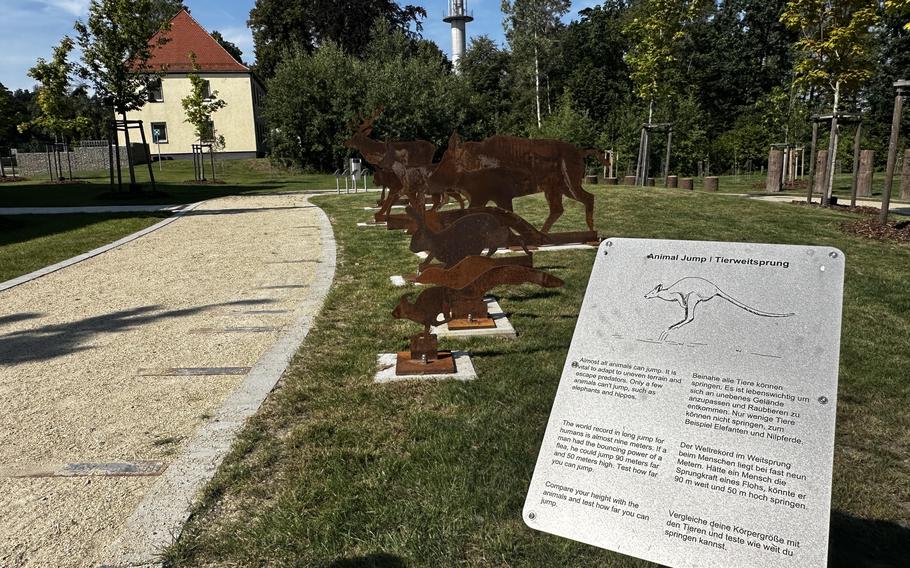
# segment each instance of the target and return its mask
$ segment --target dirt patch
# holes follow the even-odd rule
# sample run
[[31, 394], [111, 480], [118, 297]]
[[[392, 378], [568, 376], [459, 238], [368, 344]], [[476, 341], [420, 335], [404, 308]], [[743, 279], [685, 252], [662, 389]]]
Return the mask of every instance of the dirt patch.
[[865, 218], [860, 220], [841, 224], [840, 229], [844, 232], [851, 235], [858, 236], [874, 240], [887, 241], [910, 244], [910, 221], [906, 220], [881, 224], [874, 218]]
[[181, 183], [188, 185], [222, 185], [228, 183], [224, 180], [220, 179], [216, 179], [212, 180], [187, 180]]
[[27, 178], [17, 177], [0, 177], [0, 184], [5, 183], [14, 183], [28, 181], [28, 179]]
[[[864, 215], [877, 215], [881, 212], [879, 208], [867, 206], [859, 206], [851, 207], [848, 205], [839, 205], [829, 206], [828, 208], [838, 211], [854, 213]], [[808, 203], [804, 200], [794, 200], [790, 203], [794, 205], [813, 207], [814, 208], [820, 208], [823, 206], [819, 203]]]

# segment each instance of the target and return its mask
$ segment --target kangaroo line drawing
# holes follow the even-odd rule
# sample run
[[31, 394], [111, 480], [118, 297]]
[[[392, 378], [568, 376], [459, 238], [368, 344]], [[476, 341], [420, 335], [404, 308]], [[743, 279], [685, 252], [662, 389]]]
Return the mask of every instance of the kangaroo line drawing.
[[717, 296], [748, 312], [763, 317], [781, 318], [794, 316], [796, 313], [777, 313], [765, 312], [749, 306], [727, 294], [710, 281], [699, 277], [684, 277], [668, 287], [659, 284], [645, 295], [646, 299], [658, 299], [678, 303], [685, 311], [685, 317], [680, 321], [672, 325], [660, 335], [660, 341], [664, 341], [672, 330], [676, 330], [694, 321], [697, 307], [700, 303], [710, 301]]

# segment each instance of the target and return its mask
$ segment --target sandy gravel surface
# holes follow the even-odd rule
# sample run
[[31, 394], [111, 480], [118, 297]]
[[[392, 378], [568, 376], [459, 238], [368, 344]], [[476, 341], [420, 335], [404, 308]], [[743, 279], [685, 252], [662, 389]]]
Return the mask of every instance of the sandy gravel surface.
[[69, 463], [159, 461], [169, 464], [196, 430], [240, 382], [244, 376], [137, 376], [139, 370], [175, 367], [250, 367], [274, 343], [306, 293], [321, 252], [317, 212], [301, 195], [228, 197], [211, 201], [164, 228], [105, 254], [0, 293], [0, 566], [91, 566], [104, 546], [111, 541], [156, 477], [13, 477], [19, 474], [51, 470]]

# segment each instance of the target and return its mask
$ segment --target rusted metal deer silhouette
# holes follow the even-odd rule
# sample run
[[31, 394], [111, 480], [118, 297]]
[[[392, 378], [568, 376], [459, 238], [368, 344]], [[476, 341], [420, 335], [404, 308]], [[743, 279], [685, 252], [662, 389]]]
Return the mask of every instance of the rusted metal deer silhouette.
[[[420, 200], [411, 197], [419, 193], [422, 198], [427, 179], [437, 165], [432, 162], [437, 148], [432, 142], [421, 140], [398, 142], [379, 141], [370, 137], [376, 120], [384, 109], [380, 108], [368, 117], [358, 116], [360, 124], [353, 123], [354, 135], [344, 143], [346, 147], [358, 150], [376, 171], [376, 180], [389, 188], [389, 192], [375, 216], [376, 221], [384, 220], [390, 209], [406, 193], [415, 202]], [[461, 202], [461, 196], [449, 191], [433, 196], [434, 209], [440, 207], [450, 197], [455, 197]]]
[[580, 202], [585, 208], [586, 222], [589, 229], [594, 230], [593, 210], [594, 196], [582, 188], [586, 157], [593, 155], [601, 160], [598, 150], [580, 150], [571, 144], [557, 140], [533, 139], [497, 135], [478, 142], [465, 142], [455, 133], [450, 138], [448, 147], [441, 161], [427, 179], [427, 192], [432, 195], [455, 189], [468, 197], [470, 207], [483, 206], [491, 201], [511, 212], [513, 199], [539, 192], [545, 193], [550, 212], [540, 231], [547, 233], [564, 211], [562, 200], [564, 196]]

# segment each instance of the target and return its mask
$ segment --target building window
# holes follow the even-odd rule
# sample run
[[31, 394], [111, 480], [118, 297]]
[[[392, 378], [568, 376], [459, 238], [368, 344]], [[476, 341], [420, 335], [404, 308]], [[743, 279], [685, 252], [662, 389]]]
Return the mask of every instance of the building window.
[[211, 93], [210, 83], [209, 80], [203, 80], [203, 98], [208, 100], [212, 98]]
[[147, 88], [148, 92], [148, 98], [149, 102], [163, 102], [163, 95], [162, 82], [160, 78], [155, 78], [150, 80]]
[[203, 142], [208, 143], [213, 143], [215, 140], [215, 126], [213, 121], [208, 121], [208, 123], [204, 126], [200, 137]]
[[167, 127], [166, 123], [160, 122], [152, 122], [151, 125], [152, 142], [156, 144], [164, 144], [168, 143]]

